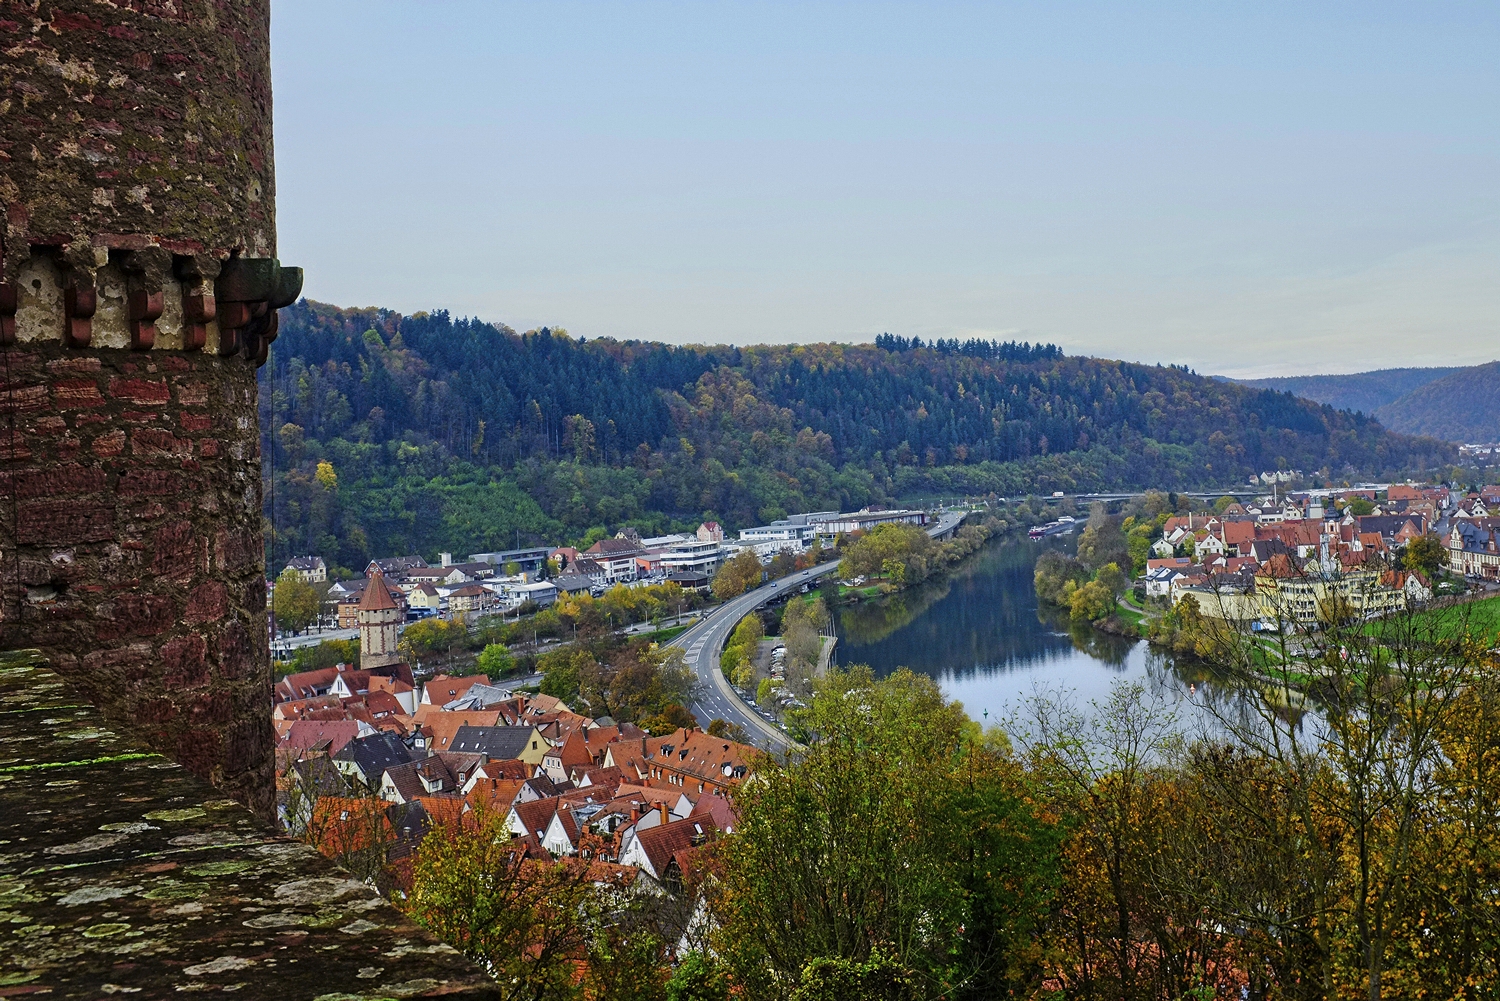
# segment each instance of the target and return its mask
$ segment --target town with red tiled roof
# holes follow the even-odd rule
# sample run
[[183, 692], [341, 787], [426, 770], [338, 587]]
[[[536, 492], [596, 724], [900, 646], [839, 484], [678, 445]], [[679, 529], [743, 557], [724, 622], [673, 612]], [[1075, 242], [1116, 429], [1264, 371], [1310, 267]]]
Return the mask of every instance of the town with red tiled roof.
[[[1271, 496], [1165, 518], [1137, 580], [1144, 594], [1174, 603], [1192, 597], [1206, 615], [1250, 618], [1265, 617], [1273, 608], [1306, 625], [1316, 619], [1319, 601], [1335, 592], [1363, 615], [1379, 615], [1434, 597], [1434, 584], [1427, 573], [1403, 568], [1405, 549], [1415, 540], [1431, 535], [1439, 523], [1453, 525], [1443, 542], [1451, 553], [1443, 569], [1466, 576], [1500, 577], [1500, 552], [1486, 557], [1493, 530], [1488, 527], [1482, 490], [1467, 497], [1456, 496], [1447, 486], [1393, 484], [1385, 488], [1353, 488]], [[1282, 601], [1292, 591], [1319, 595], [1318, 600]]]

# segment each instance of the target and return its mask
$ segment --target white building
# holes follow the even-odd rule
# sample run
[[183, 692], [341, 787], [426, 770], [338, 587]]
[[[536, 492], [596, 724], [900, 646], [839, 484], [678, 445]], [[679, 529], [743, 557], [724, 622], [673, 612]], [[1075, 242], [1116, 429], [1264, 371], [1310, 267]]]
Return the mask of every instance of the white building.
[[517, 607], [529, 600], [544, 608], [554, 604], [557, 598], [558, 588], [550, 581], [535, 582], [505, 585], [501, 591], [502, 599], [512, 607]]
[[817, 537], [831, 538], [841, 534], [849, 534], [856, 531], [868, 532], [882, 525], [901, 523], [923, 526], [928, 522], [927, 513], [919, 510], [900, 509], [874, 511], [864, 510], [857, 512], [839, 514], [818, 520], [815, 525]]
[[711, 576], [717, 571], [724, 559], [724, 549], [720, 542], [695, 540], [674, 545], [660, 556], [660, 564], [665, 573], [700, 573]]
[[759, 551], [764, 551], [762, 547], [772, 544], [779, 544], [769, 551], [778, 551], [782, 548], [804, 548], [818, 533], [818, 522], [838, 517], [838, 511], [825, 511], [794, 515], [767, 525], [741, 530], [739, 534], [740, 542], [747, 546], [754, 546]]
[[291, 559], [283, 570], [283, 574], [292, 574], [307, 583], [319, 583], [327, 581], [327, 570], [325, 562], [321, 557], [313, 556], [304, 556]]

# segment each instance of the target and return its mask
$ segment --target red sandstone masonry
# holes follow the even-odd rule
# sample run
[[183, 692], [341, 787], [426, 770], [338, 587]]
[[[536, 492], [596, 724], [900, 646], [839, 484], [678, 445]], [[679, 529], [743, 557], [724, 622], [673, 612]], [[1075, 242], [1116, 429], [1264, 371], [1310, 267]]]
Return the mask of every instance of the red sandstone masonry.
[[[270, 294], [246, 279], [218, 284], [224, 262], [275, 258], [275, 179], [270, 110], [269, 0], [48, 0], [44, 3], [0, 3], [5, 73], [0, 75], [0, 104], [10, 108], [0, 129], [0, 283], [14, 290], [26, 261], [44, 258], [63, 271], [74, 296], [52, 323], [6, 317], [0, 381], [0, 639], [10, 647], [37, 646], [108, 715], [269, 818], [274, 798], [254, 363], [202, 351], [208, 313], [225, 319], [236, 290]], [[129, 322], [87, 304], [105, 259], [127, 283]], [[189, 318], [186, 348], [166, 351], [153, 338], [164, 295], [180, 297], [177, 313]], [[101, 349], [106, 333], [129, 336], [137, 350]]]
[[112, 379], [109, 386], [109, 396], [138, 404], [157, 403], [167, 403], [170, 399], [170, 391], [165, 381], [153, 381], [141, 379]]
[[154, 745], [266, 815], [272, 807], [270, 702], [253, 365], [202, 353], [166, 356], [155, 377], [141, 353], [95, 349], [81, 357], [57, 345], [29, 345], [6, 352], [12, 373], [26, 373], [26, 400], [42, 400], [41, 408], [14, 407], [15, 437], [9, 437], [9, 415], [0, 418], [0, 470], [0, 541], [5, 641], [11, 646], [37, 645], [109, 715], [147, 735]]

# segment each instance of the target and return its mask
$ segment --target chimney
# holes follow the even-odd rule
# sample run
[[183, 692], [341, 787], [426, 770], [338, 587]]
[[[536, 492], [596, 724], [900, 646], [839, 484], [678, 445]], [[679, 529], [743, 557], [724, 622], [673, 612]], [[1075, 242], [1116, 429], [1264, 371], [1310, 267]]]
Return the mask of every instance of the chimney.
[[664, 825], [670, 822], [667, 804], [663, 803], [659, 807], [661, 815], [661, 823]]
[[640, 810], [637, 804], [632, 803], [630, 811], [630, 823], [633, 825], [639, 821], [641, 815]]

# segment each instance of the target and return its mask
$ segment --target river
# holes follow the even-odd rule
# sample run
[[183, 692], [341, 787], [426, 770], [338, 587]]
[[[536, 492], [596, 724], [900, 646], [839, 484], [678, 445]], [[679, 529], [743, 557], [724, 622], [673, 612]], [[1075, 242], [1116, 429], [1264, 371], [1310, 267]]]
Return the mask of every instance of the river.
[[973, 719], [994, 724], [1024, 710], [1027, 701], [1040, 692], [1071, 693], [1083, 709], [1090, 700], [1103, 700], [1117, 681], [1137, 681], [1177, 704], [1185, 718], [1199, 715], [1192, 702], [1213, 680], [1201, 664], [1183, 662], [1140, 641], [1104, 634], [1085, 624], [1072, 624], [1065, 613], [1039, 606], [1033, 583], [1034, 562], [1049, 548], [1072, 553], [1077, 537], [1063, 536], [1040, 540], [1010, 536], [992, 541], [953, 570], [900, 593], [838, 610], [836, 659], [841, 665], [867, 664], [881, 677], [902, 666], [931, 675], [950, 698], [960, 701]]

